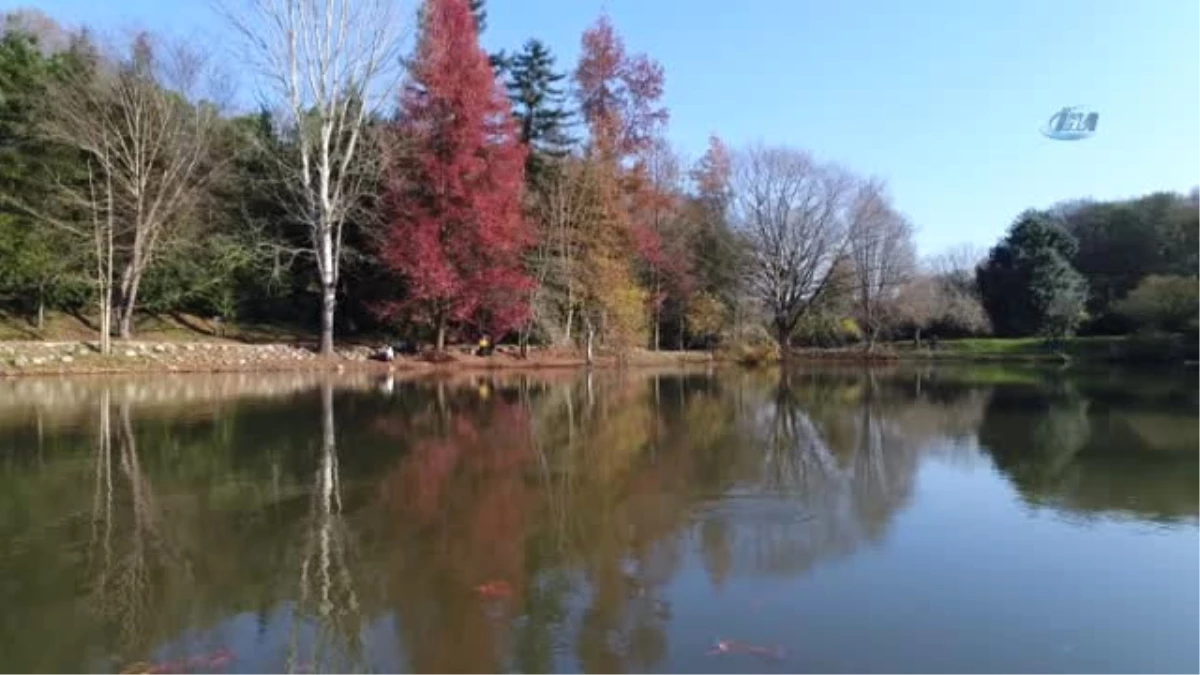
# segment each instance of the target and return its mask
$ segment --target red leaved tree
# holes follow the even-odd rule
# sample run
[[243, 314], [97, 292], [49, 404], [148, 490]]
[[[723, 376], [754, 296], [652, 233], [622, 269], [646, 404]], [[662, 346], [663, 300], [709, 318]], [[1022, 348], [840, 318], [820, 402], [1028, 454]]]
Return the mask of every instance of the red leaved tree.
[[476, 25], [467, 0], [428, 0], [409, 83], [402, 95], [400, 115], [392, 131], [394, 159], [387, 179], [385, 200], [392, 218], [380, 257], [408, 282], [406, 300], [383, 307], [385, 313], [405, 311], [436, 328], [438, 352], [444, 349], [447, 327], [468, 327], [498, 337], [525, 321], [529, 312], [527, 292], [533, 282], [524, 271], [521, 254], [533, 243], [533, 232], [521, 213], [526, 148], [522, 145], [505, 91], [496, 81], [486, 52], [479, 45]]

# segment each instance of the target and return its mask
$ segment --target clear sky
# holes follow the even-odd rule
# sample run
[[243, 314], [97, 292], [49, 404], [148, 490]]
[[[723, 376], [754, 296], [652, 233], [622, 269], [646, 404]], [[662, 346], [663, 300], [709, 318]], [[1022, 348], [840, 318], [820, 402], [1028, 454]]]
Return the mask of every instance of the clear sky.
[[[574, 66], [581, 31], [606, 9], [631, 51], [645, 51], [665, 65], [671, 139], [686, 156], [697, 157], [711, 132], [735, 146], [755, 141], [793, 145], [888, 181], [898, 206], [917, 224], [920, 252], [929, 254], [958, 243], [990, 246], [1022, 209], [1079, 197], [1118, 198], [1164, 189], [1185, 191], [1200, 182], [1200, 3], [1195, 0], [918, 0], [910, 2], [850, 0], [489, 0], [485, 44], [490, 50], [517, 48], [529, 36], [549, 43], [564, 68]], [[0, 9], [32, 5], [71, 25], [83, 23], [109, 30], [131, 25], [198, 37], [215, 46], [222, 42], [221, 25], [203, 0], [0, 0]], [[1076, 142], [1050, 141], [1037, 131], [1061, 106], [1083, 104], [1101, 112], [1096, 136]]]

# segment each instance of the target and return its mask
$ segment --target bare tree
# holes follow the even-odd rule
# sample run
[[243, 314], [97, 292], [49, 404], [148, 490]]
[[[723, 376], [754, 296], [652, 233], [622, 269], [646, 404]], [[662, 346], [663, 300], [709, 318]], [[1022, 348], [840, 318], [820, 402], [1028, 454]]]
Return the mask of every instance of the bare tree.
[[95, 170], [90, 160], [88, 166], [88, 191], [86, 207], [90, 216], [92, 249], [95, 263], [95, 282], [98, 296], [99, 324], [99, 341], [100, 353], [107, 356], [111, 353], [111, 344], [113, 307], [115, 236], [114, 201], [111, 177], [106, 174], [103, 189], [103, 197], [97, 194]]
[[[537, 246], [531, 251], [529, 264], [536, 283], [532, 291], [531, 305], [534, 313], [533, 319], [522, 333], [522, 345], [527, 340], [528, 332], [536, 321], [550, 334], [554, 343], [571, 344], [581, 285], [580, 276], [585, 273], [580, 264], [580, 230], [595, 208], [595, 201], [586, 166], [573, 158], [565, 158], [554, 162], [544, 174], [540, 189], [536, 190], [533, 210], [539, 233]], [[560, 328], [556, 319], [563, 320]]]
[[835, 167], [819, 165], [805, 152], [787, 148], [755, 146], [739, 154], [735, 161], [732, 212], [734, 225], [741, 230], [751, 248], [747, 282], [749, 292], [766, 309], [773, 332], [785, 354], [794, 330], [829, 281], [836, 259], [846, 250], [846, 208], [852, 182], [847, 173]]
[[915, 277], [899, 289], [896, 302], [897, 310], [896, 320], [913, 328], [915, 343], [920, 346], [922, 332], [938, 320], [944, 308], [944, 289], [939, 280], [927, 274], [923, 274]]
[[872, 350], [880, 332], [893, 313], [897, 291], [913, 274], [915, 266], [912, 224], [894, 209], [881, 184], [875, 181], [868, 181], [861, 184], [855, 192], [850, 210], [848, 248], [855, 275], [855, 293], [858, 318], [867, 338], [866, 349]]
[[973, 293], [965, 292], [946, 274], [926, 272], [918, 275], [899, 289], [896, 304], [898, 311], [897, 319], [914, 329], [914, 340], [920, 347], [922, 331], [937, 325], [961, 334], [971, 334], [986, 333], [990, 327], [984, 307]]
[[987, 258], [987, 251], [970, 244], [960, 244], [951, 247], [931, 258], [928, 265], [931, 271], [945, 282], [953, 286], [960, 292], [975, 295], [975, 271], [979, 264]]
[[378, 148], [369, 142], [368, 126], [372, 114], [390, 94], [399, 72], [401, 37], [395, 0], [233, 0], [241, 7], [223, 6], [223, 12], [244, 40], [249, 61], [263, 75], [286, 128], [293, 134], [292, 142], [282, 144], [282, 155], [278, 157], [286, 196], [284, 203], [293, 218], [308, 226], [322, 294], [320, 353], [333, 355], [336, 298], [345, 222], [369, 191], [380, 160]]
[[[142, 277], [164, 245], [176, 237], [222, 164], [212, 154], [221, 107], [217, 88], [201, 89], [215, 82], [205, 60], [184, 44], [167, 44], [142, 33], [135, 36], [126, 47], [90, 67], [74, 68], [51, 85], [43, 128], [48, 138], [84, 155], [89, 171], [86, 181], [63, 176], [57, 183], [70, 212], [87, 205], [93, 238], [100, 236], [98, 223], [104, 222], [114, 243], [98, 260], [107, 259], [118, 268], [112, 303], [121, 337], [129, 338]], [[50, 221], [69, 225], [69, 219], [58, 217]], [[101, 285], [101, 296], [110, 290]], [[103, 269], [97, 278], [106, 278]]]

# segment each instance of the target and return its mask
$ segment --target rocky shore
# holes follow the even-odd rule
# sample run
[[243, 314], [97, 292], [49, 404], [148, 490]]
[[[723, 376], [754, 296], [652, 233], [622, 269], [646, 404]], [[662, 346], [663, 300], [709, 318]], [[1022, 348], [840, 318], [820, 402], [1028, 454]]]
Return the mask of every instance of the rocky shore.
[[[0, 375], [47, 373], [158, 371], [205, 372], [233, 370], [297, 368], [329, 366], [330, 362], [319, 358], [311, 349], [285, 344], [245, 344], [231, 343], [115, 341], [111, 355], [100, 355], [98, 343], [91, 342], [63, 341], [59, 342], [0, 342]], [[371, 352], [369, 348], [357, 347], [339, 351], [337, 363], [367, 362]]]
[[[398, 358], [391, 362], [374, 360], [375, 348], [358, 345], [339, 347], [335, 359], [321, 358], [311, 347], [286, 343], [252, 344], [224, 342], [115, 341], [110, 356], [101, 355], [97, 343], [90, 341], [14, 341], [0, 343], [0, 377], [46, 374], [89, 374], [155, 372], [219, 372], [357, 369], [386, 371], [409, 370], [581, 367], [586, 364], [582, 355], [570, 352], [533, 351], [524, 359], [514, 349], [504, 348], [489, 357], [474, 356], [468, 347], [449, 350], [449, 355], [434, 361], [419, 356]], [[711, 361], [707, 353], [639, 351], [623, 360], [626, 365], [649, 366], [704, 363]], [[595, 364], [599, 366], [616, 365], [613, 357], [600, 357]]]

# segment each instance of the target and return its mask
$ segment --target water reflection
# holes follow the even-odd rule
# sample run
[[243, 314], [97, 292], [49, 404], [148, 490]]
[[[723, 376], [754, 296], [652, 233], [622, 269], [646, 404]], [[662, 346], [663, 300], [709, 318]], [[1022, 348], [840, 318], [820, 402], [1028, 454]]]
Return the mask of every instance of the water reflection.
[[680, 603], [695, 609], [696, 598], [679, 590], [693, 570], [704, 575], [714, 612], [730, 611], [721, 593], [740, 579], [783, 583], [887, 544], [898, 518], [922, 498], [918, 480], [926, 463], [998, 471], [1027, 504], [1090, 521], [1145, 519], [1194, 533], [1197, 513], [1196, 394], [1191, 381], [1160, 378], [1116, 381], [1108, 375], [925, 368], [889, 370], [825, 369], [806, 372], [733, 371], [666, 375], [560, 373], [550, 377], [464, 375], [454, 380], [260, 378], [247, 386], [225, 379], [0, 382], [0, 578], [29, 582], [0, 586], [0, 665], [9, 670], [118, 670], [229, 650], [233, 661], [196, 666], [200, 670], [368, 671], [649, 671], [713, 667], [680, 656], [678, 641], [710, 641], [718, 636], [689, 634]]
[[349, 528], [344, 519], [332, 383], [324, 381], [319, 387], [321, 406], [321, 433], [317, 465], [312, 478], [309, 511], [304, 523], [299, 554], [298, 586], [292, 611], [285, 662], [285, 672], [360, 672], [368, 667], [363, 638], [364, 618], [361, 612], [355, 580], [350, 565], [354, 555]]
[[179, 605], [170, 601], [172, 596], [185, 598], [192, 593], [190, 567], [178, 537], [184, 533], [173, 526], [170, 516], [160, 506], [150, 478], [143, 468], [128, 401], [118, 404], [115, 425], [113, 421], [111, 393], [104, 389], [100, 395], [97, 438], [94, 462], [94, 486], [88, 554], [91, 607], [103, 623], [116, 630], [115, 646], [121, 650], [134, 650], [151, 631], [163, 609]]
[[1175, 387], [1131, 377], [1122, 384], [1108, 382], [1089, 384], [1056, 377], [1035, 383], [995, 388], [990, 397], [985, 418], [979, 429], [979, 442], [1030, 503], [1066, 511], [1077, 517], [1102, 517], [1111, 515], [1152, 519], [1167, 522], [1195, 517], [1200, 493], [1197, 489], [1195, 450], [1200, 442], [1195, 416], [1195, 382], [1179, 382]]

